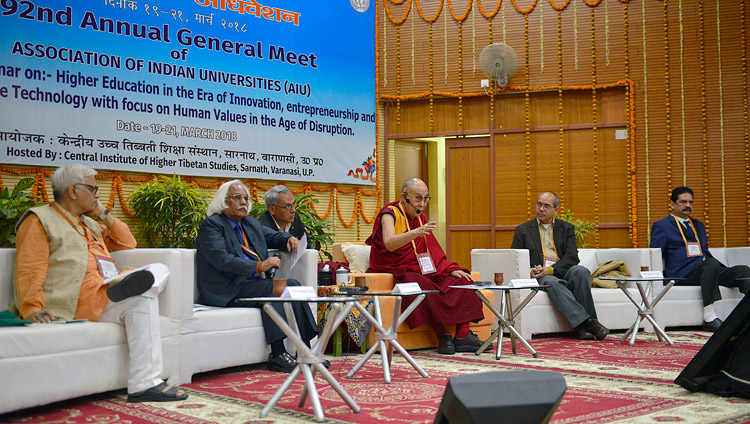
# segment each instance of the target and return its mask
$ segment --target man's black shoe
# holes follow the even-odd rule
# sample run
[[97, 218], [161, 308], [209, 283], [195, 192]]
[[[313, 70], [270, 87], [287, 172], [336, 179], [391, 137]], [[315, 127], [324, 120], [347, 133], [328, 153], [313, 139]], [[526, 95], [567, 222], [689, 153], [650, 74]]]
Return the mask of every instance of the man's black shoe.
[[589, 332], [585, 323], [574, 328], [575, 334], [576, 332], [576, 337], [581, 340], [593, 340], [595, 339], [594, 335], [590, 332]]
[[447, 333], [445, 333], [440, 336], [439, 341], [438, 354], [449, 355], [455, 354], [456, 350], [451, 335]]
[[470, 330], [468, 334], [465, 338], [454, 338], [453, 342], [456, 352], [477, 352], [485, 342], [481, 340]]
[[269, 354], [269, 358], [267, 364], [267, 370], [277, 372], [291, 373], [297, 365], [297, 361], [290, 355], [286, 352], [278, 355]]
[[714, 332], [718, 331], [718, 330], [723, 323], [722, 319], [716, 318], [715, 319], [709, 322], [704, 321], [702, 327], [704, 331], [710, 332]]
[[609, 334], [610, 330], [602, 324], [595, 318], [591, 318], [586, 321], [586, 326], [588, 330], [596, 339], [600, 341], [604, 340], [607, 336]]
[[153, 286], [154, 280], [153, 274], [147, 270], [140, 270], [131, 273], [125, 277], [120, 281], [116, 283], [111, 283], [107, 289], [106, 293], [110, 301], [115, 302], [119, 302], [128, 298], [140, 295], [144, 293]]
[[322, 363], [325, 368], [329, 368], [331, 364], [330, 361], [324, 359], [324, 361]]

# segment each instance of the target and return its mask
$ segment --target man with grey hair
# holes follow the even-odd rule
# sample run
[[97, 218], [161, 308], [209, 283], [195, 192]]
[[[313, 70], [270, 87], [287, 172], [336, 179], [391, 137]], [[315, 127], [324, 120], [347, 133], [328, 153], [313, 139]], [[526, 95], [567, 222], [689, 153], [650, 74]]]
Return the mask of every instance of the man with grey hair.
[[259, 219], [262, 224], [271, 229], [289, 233], [296, 238], [301, 240], [304, 235], [306, 235], [306, 231], [299, 215], [296, 211], [294, 196], [290, 189], [283, 185], [277, 185], [265, 192], [264, 198], [267, 210]]
[[[240, 180], [234, 180], [225, 183], [218, 189], [207, 211], [208, 217], [201, 223], [196, 241], [196, 263], [199, 300], [202, 304], [221, 307], [254, 307], [238, 299], [274, 296], [271, 270], [280, 266], [280, 257], [269, 256], [268, 248], [290, 251], [298, 249], [299, 240], [289, 234], [272, 230], [260, 224], [259, 220], [246, 216], [251, 205], [249, 190]], [[296, 361], [285, 349], [283, 341], [286, 336], [267, 314], [261, 310], [266, 341], [271, 347], [267, 370], [291, 373], [297, 365]], [[302, 340], [307, 343], [318, 334], [317, 325], [308, 304], [294, 303], [293, 305]], [[299, 286], [299, 282], [293, 279], [287, 279], [287, 286]], [[279, 314], [284, 314], [281, 303], [273, 303]]]
[[535, 206], [536, 218], [518, 226], [515, 231], [511, 247], [513, 249], [528, 249], [531, 266], [530, 276], [537, 279], [540, 285], [551, 285], [545, 289], [551, 301], [573, 329], [580, 340], [604, 340], [610, 331], [598, 321], [591, 291], [591, 282], [589, 270], [582, 266], [578, 265], [579, 261], [573, 225], [564, 221], [555, 219], [555, 215], [559, 212], [559, 198], [554, 192], [540, 192]]
[[188, 395], [181, 389], [167, 385], [159, 377], [162, 371], [162, 357], [157, 294], [164, 286], [169, 270], [162, 264], [152, 264], [144, 269], [132, 272], [108, 285], [104, 285], [105, 278], [117, 277], [118, 271], [109, 251], [135, 248], [136, 241], [125, 223], [116, 218], [100, 204], [94, 169], [79, 164], [70, 164], [56, 170], [52, 179], [54, 203], [29, 209], [21, 218], [16, 228], [15, 304], [14, 309], [23, 320], [39, 323], [77, 319], [118, 323], [125, 326], [129, 357], [128, 402], [174, 401], [187, 399]]

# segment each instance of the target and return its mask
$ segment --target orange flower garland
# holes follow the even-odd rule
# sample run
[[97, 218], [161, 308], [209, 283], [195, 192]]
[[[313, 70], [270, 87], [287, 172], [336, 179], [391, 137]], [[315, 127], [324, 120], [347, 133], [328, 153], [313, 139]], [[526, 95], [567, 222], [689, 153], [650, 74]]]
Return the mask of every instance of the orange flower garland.
[[[746, 198], [747, 209], [750, 210], [750, 114], [747, 95], [743, 97], [743, 111], [744, 121], [743, 119], [744, 135], [745, 174]], [[745, 0], [740, 0], [741, 42], [741, 48], [742, 56], [741, 60], [742, 68], [742, 78], [743, 92], [748, 93], [747, 73], [747, 58], [746, 54], [747, 50], [746, 27], [745, 4]], [[750, 244], [750, 227], [749, 225], [747, 237], [748, 244]]]
[[705, 57], [704, 16], [704, 5], [703, 0], [698, 0], [698, 6], [699, 24], [698, 28], [699, 48], [700, 78], [701, 117], [703, 157], [702, 155], [703, 180], [703, 192], [704, 196], [703, 203], [705, 228], [707, 237], [709, 236], [709, 201], [708, 192], [709, 188], [708, 173], [708, 146], [706, 98], [706, 80]]
[[492, 13], [488, 14], [485, 11], [482, 6], [481, 1], [482, 0], [477, 0], [477, 5], [479, 10], [483, 17], [484, 17], [489, 20], [490, 26], [491, 24], [491, 20], [498, 12], [499, 11], [502, 4], [503, 0], [499, 0], [496, 4], [495, 8]]
[[[593, 162], [594, 184], [594, 225], [597, 231], [599, 228], [599, 177], [598, 172], [599, 168], [598, 153], [598, 130], [597, 126], [598, 116], [597, 101], [596, 78], [596, 50], [595, 27], [595, 10], [592, 5], [590, 12], [591, 16], [591, 40], [592, 74], [592, 105], [593, 126], [592, 130], [593, 138]], [[599, 248], [599, 232], [595, 231], [594, 248]], [[587, 5], [591, 5], [584, 0]]]
[[559, 128], [558, 132], [559, 142], [559, 188], [560, 208], [564, 211], [564, 202], [561, 200], [564, 199], [564, 133], [563, 126], [564, 122], [563, 109], [563, 92], [562, 88], [563, 84], [563, 66], [562, 43], [562, 12], [558, 9], [554, 3], [550, 2], [557, 11], [558, 55], [557, 53], [558, 63], [558, 122]]
[[[530, 171], [531, 167], [530, 126], [530, 95], [529, 86], [530, 82], [529, 61], [529, 47], [528, 14], [524, 14], [524, 35], [525, 57], [525, 83], [526, 85], [524, 101], [525, 105], [524, 117], [525, 137], [525, 155], [526, 161], [525, 165], [526, 179], [526, 204], [531, 205], [531, 180]], [[515, 7], [516, 6], [515, 1], [511, 0]], [[531, 217], [531, 212], [529, 209], [529, 217]]]
[[463, 52], [462, 25], [464, 20], [468, 17], [473, 1], [469, 0], [467, 7], [464, 13], [461, 17], [456, 16], [451, 0], [448, 0], [448, 7], [452, 16], [458, 23], [458, 85], [459, 89], [458, 106], [458, 123], [459, 127], [462, 127], [462, 98], [461, 94], [463, 90]]
[[[359, 214], [366, 223], [371, 224], [382, 206], [382, 187], [377, 187], [373, 190], [366, 190], [360, 187], [354, 187], [348, 190], [332, 185], [325, 187], [317, 187], [307, 183], [298, 189], [290, 189], [293, 194], [316, 192], [331, 192], [326, 213], [322, 215], [316, 211], [319, 217], [325, 221], [328, 217], [335, 201], [340, 222], [348, 229], [354, 222], [354, 216]], [[100, 180], [112, 179], [110, 195], [107, 205], [108, 210], [114, 208], [116, 197], [125, 215], [135, 217], [134, 213], [127, 205], [123, 187], [123, 181], [134, 183], [142, 183], [163, 177], [152, 175], [140, 177], [134, 177], [115, 172], [103, 174], [97, 174], [95, 179]], [[6, 172], [17, 175], [34, 174], [35, 182], [31, 190], [32, 195], [39, 200], [48, 202], [46, 179], [51, 177], [53, 172], [40, 168], [16, 169], [0, 166], [0, 182], [3, 182], [2, 173]], [[344, 220], [339, 203], [337, 194], [355, 194], [355, 199], [353, 212], [351, 221]], [[185, 176], [183, 180], [200, 188], [207, 189], [216, 189], [227, 180], [221, 179], [208, 183], [203, 183], [190, 176]], [[255, 181], [248, 181], [244, 183], [249, 188], [253, 202], [258, 202], [258, 189], [266, 191], [277, 184], [265, 186]], [[368, 218], [364, 212], [363, 196], [377, 197], [377, 205], [372, 218]]]
[[513, 5], [515, 9], [518, 13], [523, 15], [526, 16], [534, 9], [536, 5], [538, 0], [533, 0], [531, 5], [526, 9], [522, 9], [517, 5], [516, 0], [510, 0]]
[[668, 0], [663, 0], [663, 14], [665, 65], [664, 64], [665, 74], [665, 129], [666, 133], [665, 137], [666, 151], [666, 176], [668, 195], [671, 191], [672, 183], [672, 153], [671, 130], [671, 114], [670, 91], [669, 55], [669, 39], [668, 16]]

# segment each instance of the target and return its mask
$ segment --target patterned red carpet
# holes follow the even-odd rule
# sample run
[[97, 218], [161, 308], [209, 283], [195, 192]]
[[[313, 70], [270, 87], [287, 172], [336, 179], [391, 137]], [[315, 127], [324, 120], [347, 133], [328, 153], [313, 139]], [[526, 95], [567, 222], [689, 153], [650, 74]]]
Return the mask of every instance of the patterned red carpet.
[[[393, 367], [393, 383], [384, 385], [379, 356], [374, 357], [352, 380], [343, 378], [360, 356], [332, 358], [331, 371], [360, 406], [362, 411], [355, 415], [321, 377], [316, 379], [327, 423], [432, 423], [448, 379], [452, 376], [480, 372], [519, 370], [551, 370], [563, 373], [568, 389], [552, 421], [556, 423], [649, 423], [672, 422], [707, 423], [750, 423], [750, 400], [734, 398], [722, 398], [704, 393], [690, 393], [672, 382], [708, 338], [709, 334], [700, 332], [669, 332], [676, 344], [672, 348], [649, 335], [639, 336], [635, 346], [619, 343], [619, 335], [612, 335], [603, 342], [583, 342], [564, 338], [535, 339], [531, 343], [541, 356], [535, 360], [519, 343], [517, 355], [512, 355], [509, 339], [504, 340], [501, 361], [495, 361], [494, 353], [441, 356], [430, 350], [414, 352], [414, 357], [431, 376], [424, 380], [399, 355], [395, 355]], [[123, 390], [0, 416], [1, 423], [283, 423], [314, 422], [309, 400], [305, 407], [296, 407], [303, 381], [299, 378], [265, 420], [258, 417], [260, 410], [284, 380], [285, 374], [267, 372], [261, 364], [203, 374], [195, 377], [193, 383], [186, 386], [191, 396], [186, 402], [161, 404], [128, 404]]]

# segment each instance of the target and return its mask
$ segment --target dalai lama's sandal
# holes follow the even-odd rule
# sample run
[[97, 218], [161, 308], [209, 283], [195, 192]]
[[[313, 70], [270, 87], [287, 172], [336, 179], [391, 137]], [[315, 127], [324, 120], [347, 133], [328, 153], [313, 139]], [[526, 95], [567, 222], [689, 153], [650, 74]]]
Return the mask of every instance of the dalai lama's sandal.
[[106, 292], [109, 299], [113, 302], [119, 302], [131, 297], [141, 295], [153, 286], [154, 280], [153, 274], [149, 271], [145, 270], [140, 270], [132, 273], [123, 278], [122, 280], [116, 283], [111, 283]]
[[[128, 402], [136, 403], [143, 402], [164, 402], [179, 401], [187, 399], [188, 395], [181, 388], [167, 385], [167, 384], [163, 382], [158, 385], [139, 393], [133, 394], [128, 394]], [[180, 392], [184, 392], [181, 394], [177, 394]]]

